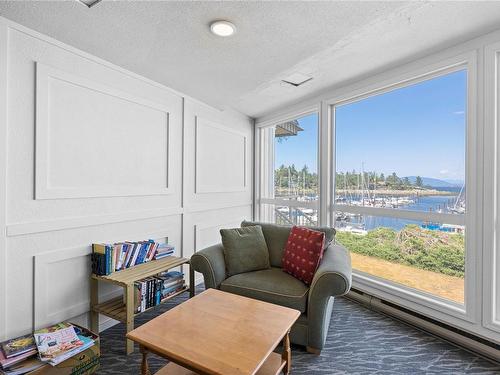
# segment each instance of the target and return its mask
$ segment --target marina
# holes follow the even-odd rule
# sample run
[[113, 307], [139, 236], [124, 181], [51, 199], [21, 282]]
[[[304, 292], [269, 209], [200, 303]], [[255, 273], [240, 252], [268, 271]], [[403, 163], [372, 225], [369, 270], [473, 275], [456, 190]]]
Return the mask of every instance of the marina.
[[[445, 191], [431, 190], [438, 191], [440, 195], [432, 195], [422, 194], [422, 190], [410, 195], [401, 195], [387, 194], [387, 191], [380, 192], [375, 190], [362, 192], [358, 190], [344, 191], [337, 195], [335, 202], [338, 210], [335, 214], [335, 228], [340, 231], [345, 231], [360, 235], [366, 235], [370, 230], [382, 227], [390, 228], [397, 231], [401, 230], [407, 225], [417, 225], [425, 229], [454, 233], [465, 233], [465, 227], [460, 225], [453, 225], [446, 223], [437, 223], [420, 221], [382, 216], [374, 216], [363, 214], [356, 214], [342, 211], [342, 206], [346, 205], [346, 211], [348, 206], [385, 208], [429, 212], [457, 214], [465, 214], [465, 187], [453, 189], [449, 188]], [[309, 206], [311, 202], [317, 201], [318, 195], [308, 194], [310, 195], [285, 196], [279, 198], [294, 201], [293, 207], [284, 204], [275, 207], [275, 214], [278, 222], [284, 224], [307, 225], [318, 225], [318, 209], [294, 207], [297, 202], [304, 202], [304, 206]]]

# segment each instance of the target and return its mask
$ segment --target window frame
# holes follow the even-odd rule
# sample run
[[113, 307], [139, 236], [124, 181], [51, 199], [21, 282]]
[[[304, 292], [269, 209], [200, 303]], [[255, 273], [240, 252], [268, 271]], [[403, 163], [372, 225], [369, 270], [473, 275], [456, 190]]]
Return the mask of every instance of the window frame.
[[[321, 203], [320, 205], [321, 198], [322, 184], [321, 184], [323, 173], [321, 173], [321, 148], [320, 144], [321, 134], [321, 118], [320, 105], [311, 105], [295, 111], [289, 112], [266, 121], [255, 124], [255, 138], [256, 142], [255, 146], [255, 198], [254, 217], [258, 220], [262, 220], [261, 213], [261, 206], [265, 204], [293, 207], [309, 208], [318, 210], [318, 225], [322, 225]], [[264, 136], [262, 130], [270, 128], [285, 122], [299, 119], [313, 114], [316, 114], [318, 119], [317, 123], [318, 151], [316, 156], [317, 160], [318, 186], [318, 201], [314, 202], [296, 202], [280, 199], [263, 197], [261, 192], [265, 189], [269, 190], [269, 186], [263, 187], [265, 180], [274, 181], [274, 175], [271, 180], [269, 176], [263, 177], [262, 173], [265, 169], [263, 165], [269, 157], [266, 153], [270, 150], [264, 144]], [[271, 159], [274, 166], [274, 152]]]
[[376, 296], [410, 308], [418, 312], [445, 319], [448, 314], [471, 323], [477, 321], [480, 299], [476, 291], [479, 284], [480, 276], [477, 259], [480, 259], [482, 244], [480, 237], [482, 200], [482, 181], [481, 177], [482, 157], [477, 154], [478, 145], [480, 126], [477, 116], [477, 52], [473, 51], [421, 67], [411, 69], [395, 74], [390, 72], [381, 79], [377, 77], [373, 81], [367, 80], [339, 91], [337, 95], [322, 102], [323, 111], [330, 133], [330, 156], [328, 200], [328, 223], [333, 226], [336, 208], [344, 211], [348, 207], [348, 212], [358, 211], [368, 214], [421, 220], [423, 213], [407, 210], [367, 207], [360, 209], [347, 206], [335, 204], [335, 174], [336, 170], [335, 149], [335, 107], [385, 93], [463, 69], [467, 69], [467, 111], [465, 157], [465, 177], [467, 189], [466, 212], [463, 219], [450, 217], [451, 214], [425, 213], [425, 218], [452, 224], [462, 224], [466, 225], [465, 278], [464, 282], [465, 294], [464, 305], [384, 279], [358, 271], [353, 270], [353, 278], [354, 286]]
[[486, 45], [484, 59], [485, 63], [484, 70], [485, 83], [484, 88], [484, 121], [485, 125], [484, 132], [484, 151], [485, 155], [484, 162], [485, 173], [484, 178], [484, 191], [485, 202], [492, 202], [484, 205], [483, 231], [484, 245], [483, 258], [483, 326], [500, 334], [500, 311], [498, 307], [500, 303], [499, 287], [500, 283], [500, 258], [499, 250], [500, 246], [497, 225], [500, 209], [500, 200], [498, 196], [500, 189], [500, 177], [499, 173], [500, 159], [500, 133], [498, 129], [500, 119], [498, 114], [499, 109], [500, 89], [499, 85], [500, 67], [500, 41]]

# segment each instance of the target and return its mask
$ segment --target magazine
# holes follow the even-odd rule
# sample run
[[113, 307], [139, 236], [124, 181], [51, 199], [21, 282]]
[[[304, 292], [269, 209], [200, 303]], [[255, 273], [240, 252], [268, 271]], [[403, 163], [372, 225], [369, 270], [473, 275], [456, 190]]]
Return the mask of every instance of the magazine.
[[40, 360], [45, 361], [50, 361], [64, 354], [82, 346], [84, 344], [76, 334], [73, 326], [64, 324], [61, 324], [59, 329], [54, 329], [54, 326], [34, 332], [35, 341], [38, 349]]
[[9, 358], [31, 351], [36, 348], [35, 342], [32, 334], [29, 334], [16, 338], [4, 341], [5, 342], [0, 343], [1, 348], [6, 358]]
[[78, 339], [83, 343], [82, 345], [59, 356], [49, 361], [49, 364], [53, 365], [54, 366], [64, 361], [85, 350], [94, 345], [94, 340], [88, 337], [82, 335], [78, 335]]

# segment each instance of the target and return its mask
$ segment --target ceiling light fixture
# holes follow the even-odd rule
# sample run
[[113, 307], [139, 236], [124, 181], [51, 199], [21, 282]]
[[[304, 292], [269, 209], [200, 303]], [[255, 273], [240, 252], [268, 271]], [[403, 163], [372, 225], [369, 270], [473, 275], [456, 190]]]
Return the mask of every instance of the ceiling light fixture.
[[235, 33], [236, 29], [235, 25], [231, 22], [222, 20], [217, 20], [219, 21], [215, 21], [210, 24], [210, 29], [212, 33], [218, 36], [225, 37], [231, 36]]

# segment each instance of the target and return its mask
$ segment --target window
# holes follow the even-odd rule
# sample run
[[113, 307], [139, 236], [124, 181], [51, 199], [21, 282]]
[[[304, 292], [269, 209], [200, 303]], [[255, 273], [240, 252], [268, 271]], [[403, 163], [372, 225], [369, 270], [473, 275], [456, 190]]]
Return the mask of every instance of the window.
[[295, 119], [278, 123], [272, 126], [260, 129], [261, 161], [260, 203], [259, 208], [260, 220], [282, 224], [312, 226], [318, 225], [318, 198], [319, 194], [318, 183], [318, 113], [312, 113], [305, 116]]
[[338, 231], [336, 239], [351, 251], [354, 269], [366, 275], [398, 284], [459, 305], [464, 305], [466, 213], [466, 182], [465, 153], [466, 149], [467, 71], [462, 68], [431, 78], [333, 106], [332, 115], [335, 132], [335, 157], [334, 208], [332, 218]]

